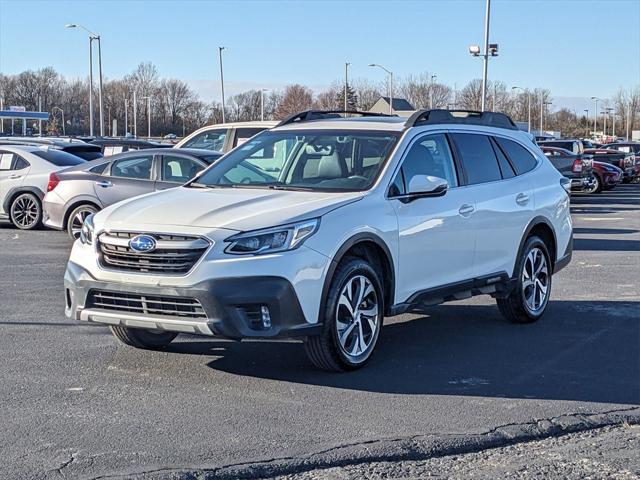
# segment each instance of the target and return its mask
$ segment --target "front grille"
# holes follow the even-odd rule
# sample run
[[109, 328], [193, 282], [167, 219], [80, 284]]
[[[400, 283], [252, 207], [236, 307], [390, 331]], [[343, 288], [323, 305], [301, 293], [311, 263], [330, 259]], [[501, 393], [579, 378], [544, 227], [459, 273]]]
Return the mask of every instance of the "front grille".
[[123, 312], [146, 315], [182, 317], [197, 319], [207, 319], [206, 313], [198, 300], [193, 298], [166, 296], [146, 295], [98, 290], [91, 290], [88, 295], [86, 307], [112, 311]]
[[200, 237], [158, 234], [143, 234], [155, 238], [157, 247], [151, 252], [138, 252], [132, 249], [129, 244], [130, 240], [140, 234], [127, 232], [108, 232], [101, 234], [98, 239], [99, 262], [103, 268], [147, 273], [183, 274], [188, 272], [202, 256], [210, 245], [210, 242]]

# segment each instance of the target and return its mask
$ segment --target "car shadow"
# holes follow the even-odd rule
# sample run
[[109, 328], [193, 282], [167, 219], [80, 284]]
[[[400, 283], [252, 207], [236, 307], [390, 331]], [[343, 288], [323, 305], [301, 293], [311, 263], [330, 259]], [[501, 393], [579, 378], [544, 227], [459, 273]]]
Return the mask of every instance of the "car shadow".
[[631, 404], [640, 404], [640, 362], [638, 356], [638, 339], [640, 335], [640, 302], [552, 301], [544, 318], [537, 323], [526, 325], [511, 324], [503, 320], [495, 306], [448, 304], [435, 308], [427, 315], [394, 317], [384, 326], [376, 352], [364, 369], [344, 374], [328, 373], [317, 370], [306, 360], [301, 343], [292, 341], [204, 341], [189, 336], [169, 346], [168, 352], [213, 356], [208, 367], [236, 375], [297, 383], [373, 392], [414, 395], [462, 395], [513, 398], [526, 398]]
[[640, 240], [627, 240], [592, 238], [574, 238], [573, 245], [574, 250], [605, 251], [633, 251], [640, 252]]
[[640, 232], [640, 230], [631, 229], [611, 228], [593, 228], [577, 227], [573, 227], [573, 234], [593, 234], [600, 235], [598, 234], [609, 235], [622, 235], [638, 233]]

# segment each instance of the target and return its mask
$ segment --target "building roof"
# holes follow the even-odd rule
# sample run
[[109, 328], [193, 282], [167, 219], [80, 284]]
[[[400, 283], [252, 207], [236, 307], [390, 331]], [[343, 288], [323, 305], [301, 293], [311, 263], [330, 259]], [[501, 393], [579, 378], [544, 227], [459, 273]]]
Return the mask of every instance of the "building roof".
[[[398, 98], [394, 97], [392, 106], [393, 110], [402, 111], [412, 111], [416, 109], [405, 99], [403, 98]], [[391, 102], [388, 96], [379, 97], [388, 104]]]

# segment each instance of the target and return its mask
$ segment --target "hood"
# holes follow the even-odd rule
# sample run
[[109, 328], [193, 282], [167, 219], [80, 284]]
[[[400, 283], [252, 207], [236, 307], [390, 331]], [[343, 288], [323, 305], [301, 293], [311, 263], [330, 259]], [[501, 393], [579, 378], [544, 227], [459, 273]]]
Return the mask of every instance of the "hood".
[[207, 189], [179, 187], [137, 197], [112, 205], [98, 214], [97, 220], [108, 228], [136, 229], [141, 225], [168, 225], [204, 228], [221, 228], [239, 231], [260, 229], [320, 216], [336, 208], [361, 199], [364, 195], [359, 192], [338, 193], [226, 188], [218, 189]]

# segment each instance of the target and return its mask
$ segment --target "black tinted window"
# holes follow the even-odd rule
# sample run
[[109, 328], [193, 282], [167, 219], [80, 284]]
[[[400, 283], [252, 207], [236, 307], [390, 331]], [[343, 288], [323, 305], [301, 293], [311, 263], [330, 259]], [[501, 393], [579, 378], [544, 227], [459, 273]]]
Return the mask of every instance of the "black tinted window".
[[452, 134], [457, 150], [460, 155], [466, 173], [468, 184], [476, 184], [500, 180], [502, 177], [495, 154], [488, 137], [484, 135], [470, 134]]
[[74, 155], [59, 150], [51, 149], [46, 150], [42, 150], [34, 151], [32, 153], [37, 156], [57, 166], [73, 166], [85, 163], [84, 160]]
[[499, 146], [495, 143], [493, 143], [494, 151], [498, 160], [503, 179], [511, 178], [515, 176], [515, 173], [513, 168]]
[[537, 162], [535, 158], [527, 149], [515, 142], [504, 138], [497, 138], [495, 139], [504, 152], [509, 158], [515, 169], [518, 175], [525, 173], [535, 168]]

